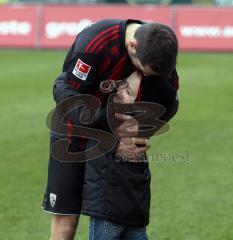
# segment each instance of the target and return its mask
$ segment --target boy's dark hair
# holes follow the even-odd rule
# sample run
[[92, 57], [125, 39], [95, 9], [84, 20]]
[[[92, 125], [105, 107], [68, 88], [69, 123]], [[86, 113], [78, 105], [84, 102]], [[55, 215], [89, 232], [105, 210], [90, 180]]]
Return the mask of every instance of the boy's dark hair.
[[178, 41], [175, 34], [171, 28], [165, 25], [158, 23], [146, 23], [139, 27], [136, 31], [134, 36], [137, 41], [136, 55], [144, 66], [147, 65], [155, 72], [161, 74], [169, 74], [175, 69], [178, 50]]

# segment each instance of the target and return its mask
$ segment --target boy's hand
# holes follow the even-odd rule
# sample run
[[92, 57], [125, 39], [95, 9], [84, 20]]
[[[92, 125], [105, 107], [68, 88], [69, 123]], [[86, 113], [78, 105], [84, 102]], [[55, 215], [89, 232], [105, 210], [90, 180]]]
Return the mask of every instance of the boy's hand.
[[117, 148], [116, 152], [116, 156], [119, 156], [123, 158], [124, 160], [132, 162], [137, 162], [142, 161], [144, 156], [145, 156], [146, 151], [150, 148], [148, 139], [140, 138], [122, 138]]
[[138, 136], [138, 121], [134, 118], [131, 116], [123, 114], [117, 113], [115, 113], [115, 117], [121, 120], [125, 120], [124, 121], [119, 127], [115, 129], [115, 133], [119, 138], [123, 138], [136, 137]]

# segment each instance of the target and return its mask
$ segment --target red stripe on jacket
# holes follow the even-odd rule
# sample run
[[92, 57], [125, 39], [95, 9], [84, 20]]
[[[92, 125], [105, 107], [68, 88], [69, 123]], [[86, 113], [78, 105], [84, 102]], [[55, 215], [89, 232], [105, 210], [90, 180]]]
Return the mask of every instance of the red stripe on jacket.
[[119, 80], [121, 76], [123, 69], [125, 66], [126, 58], [127, 60], [127, 55], [125, 55], [125, 56], [121, 58], [115, 66], [112, 72], [111, 76], [109, 76], [109, 79], [115, 80]]
[[115, 30], [115, 29], [119, 28], [119, 25], [115, 25], [115, 26], [110, 27], [97, 35], [96, 37], [91, 40], [85, 49], [85, 52], [88, 52], [95, 42], [107, 33], [113, 31], [111, 30]]
[[71, 120], [69, 119], [67, 119], [67, 137], [69, 141], [70, 144], [71, 142], [71, 141], [73, 130], [73, 124]]
[[119, 33], [117, 33], [117, 34], [113, 36], [104, 42], [104, 44], [100, 45], [96, 51], [95, 52], [95, 53], [99, 53], [108, 43], [109, 45], [109, 41], [110, 42], [118, 38], [119, 38]]
[[143, 76], [140, 80], [140, 82], [138, 91], [136, 99], [136, 101], [141, 101], [142, 89], [142, 84]]
[[104, 36], [99, 39], [99, 40], [94, 43], [89, 52], [94, 53], [97, 48], [97, 47], [106, 41], [110, 38], [116, 35], [116, 33], [119, 37], [119, 29], [117, 29], [113, 31], [108, 33]]

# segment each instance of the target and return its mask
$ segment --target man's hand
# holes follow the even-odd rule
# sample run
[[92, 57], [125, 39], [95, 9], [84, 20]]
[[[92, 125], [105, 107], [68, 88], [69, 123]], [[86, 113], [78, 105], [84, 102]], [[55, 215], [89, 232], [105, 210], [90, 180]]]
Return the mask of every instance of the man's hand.
[[116, 157], [120, 157], [127, 161], [134, 162], [139, 162], [144, 160], [144, 158], [146, 151], [150, 148], [148, 139], [140, 138], [122, 138], [117, 148], [116, 153]]
[[115, 113], [115, 117], [121, 120], [125, 120], [124, 121], [119, 127], [115, 129], [115, 133], [119, 138], [123, 138], [136, 137], [138, 136], [138, 121], [134, 118], [131, 116], [123, 114], [117, 113]]

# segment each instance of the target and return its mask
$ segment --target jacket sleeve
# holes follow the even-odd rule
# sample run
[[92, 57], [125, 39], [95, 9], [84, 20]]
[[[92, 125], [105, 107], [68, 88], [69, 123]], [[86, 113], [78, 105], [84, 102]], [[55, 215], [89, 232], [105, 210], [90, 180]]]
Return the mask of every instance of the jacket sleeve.
[[[57, 104], [73, 96], [76, 96], [80, 94], [88, 94], [90, 95], [93, 90], [99, 86], [96, 75], [99, 65], [99, 56], [92, 54], [79, 52], [77, 53], [68, 53], [63, 69], [64, 72], [56, 79], [53, 91], [54, 98]], [[106, 110], [104, 106], [100, 106], [93, 119], [93, 122], [89, 122], [88, 124], [82, 123], [80, 121], [80, 115], [84, 107], [84, 106], [73, 109], [69, 116], [74, 124], [79, 125], [84, 125], [89, 127], [98, 126], [108, 126], [107, 115]], [[92, 111], [91, 109], [85, 109]]]
[[168, 92], [171, 97], [172, 98], [168, 98], [167, 101], [165, 101], [166, 112], [161, 116], [161, 120], [165, 120], [167, 122], [171, 120], [176, 114], [178, 110], [179, 106], [178, 90], [179, 88], [179, 78], [176, 68], [168, 78], [168, 82], [170, 86], [166, 89], [170, 90]]

